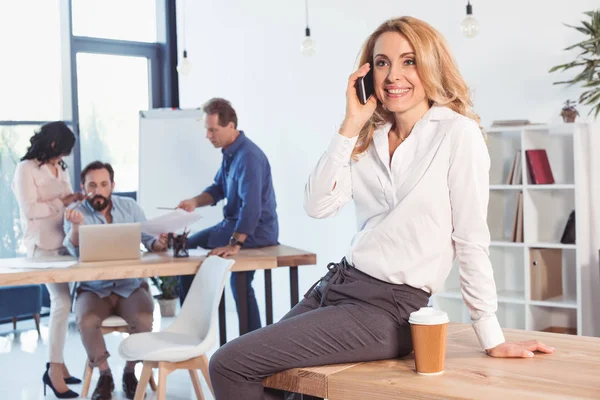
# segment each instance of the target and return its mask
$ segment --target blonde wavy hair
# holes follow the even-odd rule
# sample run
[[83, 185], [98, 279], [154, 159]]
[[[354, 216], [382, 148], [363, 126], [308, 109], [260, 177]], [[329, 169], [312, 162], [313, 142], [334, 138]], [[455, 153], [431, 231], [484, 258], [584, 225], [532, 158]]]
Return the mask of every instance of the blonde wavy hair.
[[[406, 37], [408, 41], [415, 50], [416, 67], [430, 105], [446, 106], [456, 112], [474, 120], [479, 124], [480, 119], [472, 110], [472, 105], [468, 88], [458, 69], [444, 37], [428, 23], [412, 17], [405, 16], [386, 21], [377, 28], [369, 37], [363, 46], [359, 65], [363, 65], [368, 62], [373, 66], [374, 49], [376, 42], [381, 35], [388, 32], [396, 32]], [[376, 110], [370, 119], [361, 130], [358, 141], [351, 156], [356, 160], [361, 153], [365, 152], [372, 142], [375, 129], [393, 120], [393, 114], [385, 109], [378, 99]]]

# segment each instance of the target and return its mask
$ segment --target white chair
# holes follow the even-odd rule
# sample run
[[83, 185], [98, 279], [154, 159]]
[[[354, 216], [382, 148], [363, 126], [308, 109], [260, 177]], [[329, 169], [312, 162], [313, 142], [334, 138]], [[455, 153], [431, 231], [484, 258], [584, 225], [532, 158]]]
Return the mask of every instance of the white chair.
[[217, 339], [217, 324], [218, 308], [225, 283], [235, 260], [228, 260], [214, 256], [210, 256], [204, 261], [196, 274], [185, 301], [176, 320], [165, 330], [158, 332], [141, 333], [133, 334], [121, 342], [119, 349], [121, 357], [127, 360], [144, 360], [143, 369], [134, 400], [142, 400], [153, 368], [159, 368], [158, 400], [166, 400], [166, 381], [168, 374], [178, 369], [188, 369], [197, 398], [203, 400], [204, 398], [196, 369], [200, 369], [212, 393], [213, 390], [210, 381], [206, 352], [213, 347]]
[[[104, 335], [114, 332], [128, 332], [128, 325], [126, 321], [121, 317], [116, 315], [112, 315], [107, 318], [102, 322], [101, 329]], [[80, 397], [87, 397], [93, 373], [93, 368], [86, 359], [84, 372], [82, 392]], [[150, 383], [152, 390], [156, 391], [156, 385], [153, 378], [154, 377], [150, 377]]]

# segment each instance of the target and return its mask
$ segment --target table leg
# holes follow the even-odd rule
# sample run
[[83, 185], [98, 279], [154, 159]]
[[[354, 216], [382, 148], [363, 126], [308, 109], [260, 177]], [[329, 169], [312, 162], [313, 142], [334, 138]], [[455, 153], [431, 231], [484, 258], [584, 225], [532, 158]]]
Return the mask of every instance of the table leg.
[[273, 322], [273, 313], [272, 290], [272, 278], [270, 269], [266, 269], [264, 272], [265, 286], [265, 293], [266, 315], [266, 324], [270, 326]]
[[219, 306], [219, 323], [220, 341], [220, 345], [222, 346], [227, 342], [226, 325], [225, 301], [225, 294], [223, 291], [221, 298], [221, 300]]
[[290, 288], [291, 306], [292, 308], [299, 303], [299, 294], [298, 271], [298, 267], [296, 266], [290, 266]]
[[247, 291], [247, 278], [245, 272], [239, 272], [236, 277], [237, 295], [237, 303], [238, 308], [237, 308], [239, 320], [239, 337], [248, 332], [248, 314]]

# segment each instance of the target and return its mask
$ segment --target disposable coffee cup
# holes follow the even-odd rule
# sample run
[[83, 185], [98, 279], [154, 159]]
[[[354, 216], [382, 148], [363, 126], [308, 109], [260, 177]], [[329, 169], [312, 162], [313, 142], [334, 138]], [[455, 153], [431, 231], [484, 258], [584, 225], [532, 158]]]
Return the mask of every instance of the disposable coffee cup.
[[411, 328], [412, 341], [414, 350], [416, 370], [419, 375], [438, 375], [443, 373], [445, 360], [447, 328], [449, 320], [446, 312], [429, 307], [425, 307], [410, 314], [409, 321]]

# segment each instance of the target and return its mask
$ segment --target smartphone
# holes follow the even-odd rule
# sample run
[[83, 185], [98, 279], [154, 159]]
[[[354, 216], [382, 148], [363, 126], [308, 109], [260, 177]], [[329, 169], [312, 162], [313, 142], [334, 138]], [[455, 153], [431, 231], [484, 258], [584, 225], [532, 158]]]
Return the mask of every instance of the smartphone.
[[362, 105], [366, 104], [369, 99], [374, 93], [373, 69], [370, 69], [367, 75], [358, 79], [355, 85], [358, 97]]

